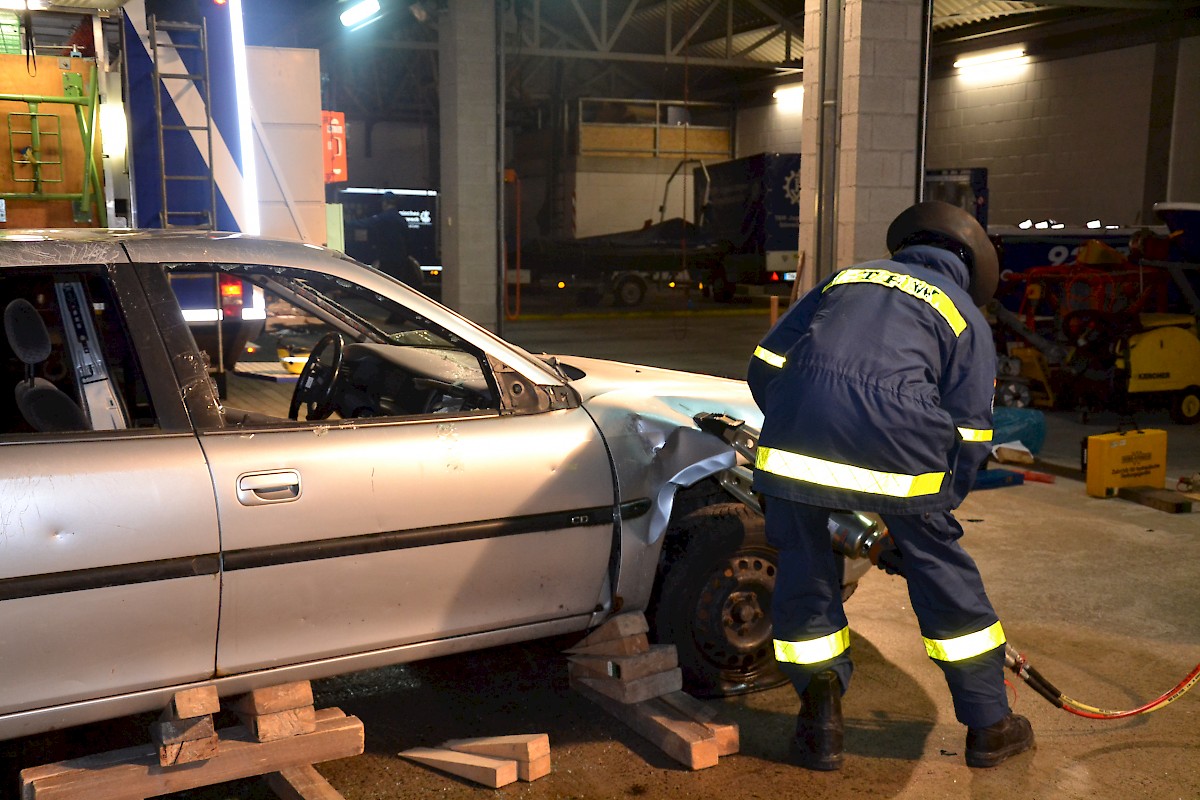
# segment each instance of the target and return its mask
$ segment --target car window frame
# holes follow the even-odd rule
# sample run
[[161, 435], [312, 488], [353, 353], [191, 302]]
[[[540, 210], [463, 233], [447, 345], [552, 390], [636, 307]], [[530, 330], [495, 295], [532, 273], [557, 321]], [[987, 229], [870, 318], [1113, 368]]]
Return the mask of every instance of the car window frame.
[[6, 264], [4, 271], [27, 271], [43, 274], [55, 285], [74, 276], [85, 279], [92, 276], [107, 283], [111, 298], [132, 358], [136, 360], [138, 373], [154, 413], [155, 426], [136, 426], [125, 404], [120, 403], [126, 426], [116, 429], [69, 431], [22, 431], [0, 435], [0, 446], [86, 440], [107, 440], [122, 438], [190, 434], [192, 427], [178, 389], [170, 375], [170, 365], [140, 281], [128, 263], [103, 263], [70, 260], [59, 263]]
[[[220, 262], [183, 258], [152, 264], [141, 264], [138, 272], [155, 315], [155, 321], [163, 339], [177, 381], [194, 429], [202, 433], [243, 432], [250, 429], [289, 430], [319, 427], [390, 425], [467, 418], [505, 416], [579, 407], [579, 395], [568, 385], [538, 385], [464, 335], [449, 329], [412, 306], [346, 276], [305, 265], [289, 266], [268, 263]], [[192, 266], [199, 272], [223, 273], [248, 277], [273, 273], [303, 280], [307, 276], [318, 276], [324, 280], [355, 283], [367, 295], [375, 295], [402, 306], [428, 323], [443, 339], [463, 342], [461, 349], [479, 360], [480, 368], [497, 399], [497, 408], [461, 411], [448, 414], [422, 414], [322, 420], [257, 420], [234, 423], [226, 419], [218, 390], [170, 284], [169, 273], [178, 267], [185, 271]], [[375, 341], [382, 344], [390, 343], [386, 332], [354, 314], [343, 315], [340, 309], [325, 310], [337, 319], [329, 326], [357, 337], [354, 341]]]

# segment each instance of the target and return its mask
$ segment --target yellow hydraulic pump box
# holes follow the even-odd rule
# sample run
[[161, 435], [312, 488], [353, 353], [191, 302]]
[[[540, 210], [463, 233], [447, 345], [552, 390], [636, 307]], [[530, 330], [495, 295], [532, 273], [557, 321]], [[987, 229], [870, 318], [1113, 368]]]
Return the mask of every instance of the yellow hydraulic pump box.
[[1149, 487], [1160, 489], [1164, 487], [1166, 479], [1167, 436], [1164, 430], [1147, 429], [1122, 433], [1118, 432], [1087, 436], [1083, 456], [1087, 495], [1098, 497], [1113, 497], [1121, 487]]

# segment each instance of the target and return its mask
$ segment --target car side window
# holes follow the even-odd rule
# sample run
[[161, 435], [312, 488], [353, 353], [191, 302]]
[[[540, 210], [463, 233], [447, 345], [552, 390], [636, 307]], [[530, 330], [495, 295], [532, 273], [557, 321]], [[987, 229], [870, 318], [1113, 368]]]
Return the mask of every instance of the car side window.
[[177, 265], [167, 273], [198, 348], [205, 354], [221, 400], [224, 428], [317, 421], [497, 412], [500, 407], [494, 379], [482, 354], [404, 305], [352, 283], [310, 271], [239, 265], [220, 268]]
[[159, 428], [159, 422], [115, 294], [103, 268], [82, 267], [66, 272], [6, 270], [0, 278], [0, 304], [7, 346], [3, 352], [5, 386], [0, 386], [0, 437], [28, 437]]

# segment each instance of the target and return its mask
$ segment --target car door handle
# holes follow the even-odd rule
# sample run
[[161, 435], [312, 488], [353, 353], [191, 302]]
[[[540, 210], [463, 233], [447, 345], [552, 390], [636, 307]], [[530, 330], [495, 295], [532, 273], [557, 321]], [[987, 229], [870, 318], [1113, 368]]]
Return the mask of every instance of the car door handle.
[[271, 504], [295, 501], [301, 496], [301, 480], [298, 470], [276, 470], [241, 474], [237, 479], [236, 492], [239, 502], [246, 506]]

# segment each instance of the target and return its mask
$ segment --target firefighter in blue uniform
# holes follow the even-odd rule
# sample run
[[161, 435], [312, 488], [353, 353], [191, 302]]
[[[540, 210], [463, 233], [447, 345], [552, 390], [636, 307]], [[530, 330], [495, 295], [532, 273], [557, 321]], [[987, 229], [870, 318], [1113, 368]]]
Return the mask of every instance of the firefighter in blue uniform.
[[963, 532], [952, 513], [965, 497], [990, 449], [996, 359], [990, 329], [977, 307], [986, 303], [998, 284], [998, 257], [984, 230], [969, 213], [943, 202], [922, 202], [903, 211], [888, 228], [887, 243], [891, 259], [867, 262], [835, 273], [799, 300], [766, 335], [752, 357], [747, 380], [765, 417], [756, 458], [754, 489], [765, 497], [766, 534], [781, 558], [771, 611], [777, 661], [802, 698], [791, 759], [810, 769], [838, 770], [842, 760], [841, 696], [850, 683], [849, 630], [841, 599], [839, 570], [826, 528], [830, 510], [849, 509], [880, 514], [902, 556], [910, 597], [928, 653], [944, 672], [958, 720], [967, 726], [966, 761], [972, 767], [991, 767], [1033, 745], [1030, 723], [1009, 710], [1004, 681], [1004, 634], [973, 561], [957, 542]]

